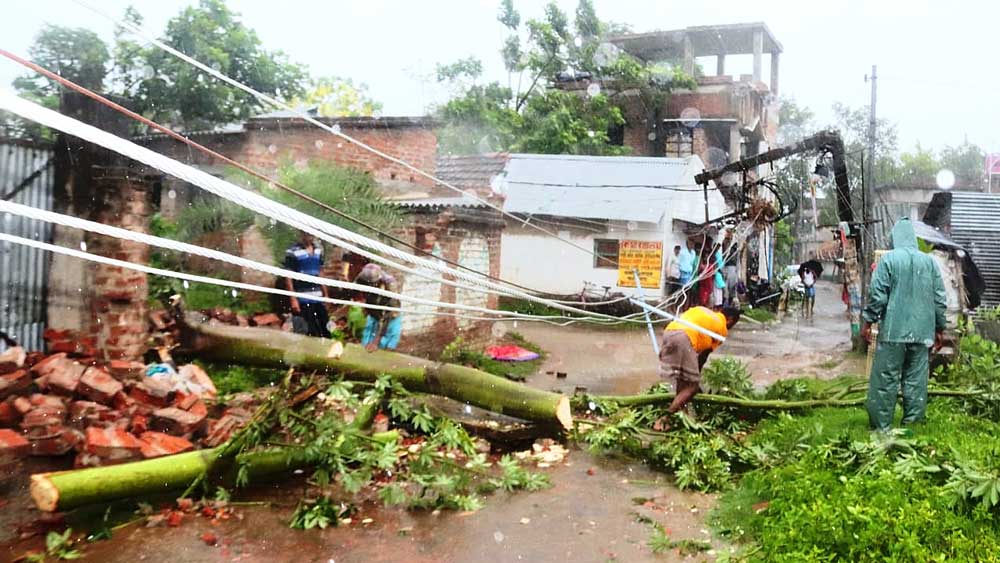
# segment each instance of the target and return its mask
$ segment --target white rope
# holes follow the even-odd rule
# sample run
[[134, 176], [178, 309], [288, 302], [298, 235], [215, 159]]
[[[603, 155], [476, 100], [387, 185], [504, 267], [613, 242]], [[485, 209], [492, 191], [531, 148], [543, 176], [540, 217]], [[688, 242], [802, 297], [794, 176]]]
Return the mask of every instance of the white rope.
[[406, 253], [385, 244], [308, 215], [141, 146], [21, 98], [5, 89], [0, 89], [0, 107], [20, 116], [83, 139], [143, 163], [204, 189], [216, 195], [373, 260], [408, 273], [465, 289], [483, 292], [483, 289], [455, 283], [400, 264], [341, 240], [337, 236], [380, 251], [413, 264], [488, 287], [492, 290], [487, 292], [522, 298], [575, 314], [613, 320], [620, 320], [615, 317], [567, 306], [517, 290], [509, 289], [484, 279], [451, 269], [439, 263]]
[[521, 223], [582, 251], [591, 256], [598, 257], [593, 251], [561, 237], [556, 233], [533, 224], [524, 219], [506, 211], [485, 199], [455, 186], [398, 158], [377, 149], [340, 131], [339, 127], [327, 125], [300, 110], [257, 90], [226, 75], [175, 49], [152, 36], [140, 26], [128, 21], [119, 20], [82, 0], [73, 0], [78, 4], [106, 18], [116, 25], [121, 27], [148, 41], [160, 49], [222, 81], [274, 106], [290, 111], [297, 117], [363, 149], [409, 170], [436, 183], [485, 205]]

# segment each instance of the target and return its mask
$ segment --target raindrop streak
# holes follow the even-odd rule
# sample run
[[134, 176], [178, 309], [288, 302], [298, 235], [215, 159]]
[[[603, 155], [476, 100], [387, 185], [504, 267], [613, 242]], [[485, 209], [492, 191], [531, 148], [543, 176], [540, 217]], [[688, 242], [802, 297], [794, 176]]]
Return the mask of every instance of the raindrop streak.
[[592, 97], [599, 95], [601, 92], [601, 88], [600, 84], [596, 83], [592, 83], [588, 85], [586, 90], [588, 95]]
[[699, 123], [701, 118], [700, 112], [697, 108], [689, 107], [682, 110], [680, 114], [680, 118], [683, 125], [690, 128], [696, 127]]
[[939, 188], [943, 190], [949, 190], [955, 185], [956, 178], [953, 172], [947, 169], [941, 169], [936, 175], [936, 183]]

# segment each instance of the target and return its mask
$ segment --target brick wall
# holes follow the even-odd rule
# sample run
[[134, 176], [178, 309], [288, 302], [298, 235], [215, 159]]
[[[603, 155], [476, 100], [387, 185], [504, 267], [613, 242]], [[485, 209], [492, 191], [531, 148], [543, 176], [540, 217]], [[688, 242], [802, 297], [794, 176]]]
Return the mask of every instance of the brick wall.
[[[64, 316], [57, 311], [49, 316], [47, 338], [50, 351], [62, 351], [109, 360], [141, 357], [147, 347], [147, 310], [148, 286], [145, 274], [116, 266], [88, 262], [76, 265], [79, 269], [76, 279], [80, 285], [75, 299], [71, 295], [59, 295], [62, 306], [76, 310], [77, 314]], [[150, 212], [148, 184], [132, 170], [122, 167], [101, 167], [86, 188], [93, 200], [90, 213], [79, 213], [95, 221], [135, 231], [148, 233]], [[119, 260], [140, 264], [148, 264], [149, 248], [145, 244], [87, 233], [83, 236], [80, 245], [87, 252]]]

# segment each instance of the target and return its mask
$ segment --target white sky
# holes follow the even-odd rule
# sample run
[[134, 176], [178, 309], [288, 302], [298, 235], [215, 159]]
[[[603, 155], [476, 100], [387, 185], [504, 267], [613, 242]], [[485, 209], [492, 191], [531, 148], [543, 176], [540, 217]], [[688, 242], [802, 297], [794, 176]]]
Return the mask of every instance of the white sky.
[[[1000, 75], [990, 70], [1000, 2], [987, 1], [875, 0], [845, 0], [834, 2], [716, 0], [683, 2], [672, 0], [594, 0], [599, 18], [628, 23], [637, 31], [742, 22], [764, 21], [784, 47], [780, 73], [780, 92], [817, 112], [819, 125], [829, 123], [831, 103], [839, 101], [855, 107], [867, 104], [871, 92], [863, 77], [877, 64], [879, 76], [878, 114], [898, 123], [902, 149], [909, 149], [917, 142], [932, 148], [961, 143], [965, 137], [992, 152], [1000, 152], [1000, 105], [995, 101], [1000, 90]], [[418, 115], [445, 94], [432, 83], [435, 64], [473, 55], [483, 59], [489, 77], [506, 80], [498, 52], [505, 31], [496, 20], [497, 0], [286, 0], [281, 3], [261, 0], [230, 0], [230, 6], [243, 14], [245, 23], [258, 31], [268, 49], [282, 49], [294, 59], [307, 64], [315, 75], [338, 75], [369, 84], [371, 95], [384, 103], [384, 115]], [[0, 46], [25, 56], [34, 35], [43, 23], [89, 27], [111, 40], [112, 24], [70, 0], [34, 0], [9, 3], [3, 18]], [[119, 17], [130, 2], [146, 17], [147, 28], [159, 34], [167, 20], [192, 0], [85, 0]], [[514, 0], [524, 19], [541, 15], [543, 1]], [[0, 61], [0, 84], [7, 85], [22, 69], [5, 60]], [[727, 74], [749, 73], [750, 59], [727, 58]], [[559, 4], [571, 15], [577, 0], [559, 0]], [[706, 70], [714, 72], [714, 63], [705, 63]]]

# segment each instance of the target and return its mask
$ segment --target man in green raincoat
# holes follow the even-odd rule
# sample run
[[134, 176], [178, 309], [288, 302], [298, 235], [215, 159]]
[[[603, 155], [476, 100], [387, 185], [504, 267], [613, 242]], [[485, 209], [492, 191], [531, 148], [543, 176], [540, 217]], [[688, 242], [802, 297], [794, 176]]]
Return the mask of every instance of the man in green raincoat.
[[862, 312], [862, 336], [871, 342], [871, 323], [879, 323], [879, 327], [867, 398], [867, 409], [872, 430], [885, 431], [891, 426], [898, 394], [902, 388], [903, 412], [902, 424], [907, 425], [923, 421], [926, 412], [930, 346], [939, 347], [945, 325], [946, 297], [941, 275], [933, 259], [919, 250], [912, 223], [907, 217], [896, 222], [892, 232], [893, 250], [883, 255], [871, 279], [867, 304]]

